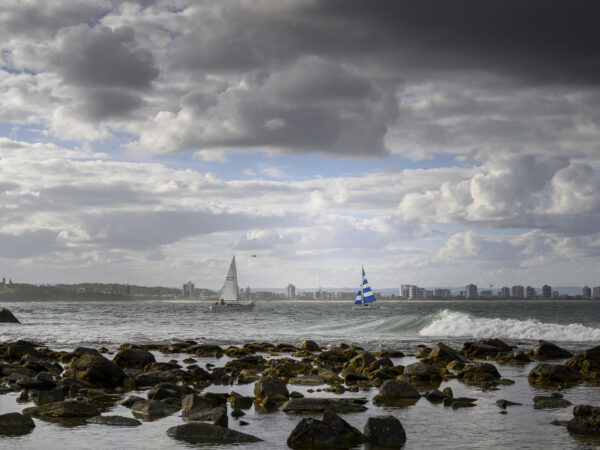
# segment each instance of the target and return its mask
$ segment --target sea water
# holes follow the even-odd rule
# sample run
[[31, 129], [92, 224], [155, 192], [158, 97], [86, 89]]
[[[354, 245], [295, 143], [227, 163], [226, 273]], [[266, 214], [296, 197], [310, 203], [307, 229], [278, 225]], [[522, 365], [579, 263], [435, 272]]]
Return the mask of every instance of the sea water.
[[[395, 359], [393, 363], [406, 365], [414, 362], [418, 344], [432, 345], [440, 341], [459, 349], [465, 341], [483, 337], [498, 337], [527, 350], [539, 339], [549, 340], [574, 352], [600, 344], [600, 301], [516, 301], [378, 302], [378, 308], [355, 309], [347, 302], [303, 302], [289, 301], [259, 302], [253, 311], [207, 312], [209, 303], [192, 301], [129, 301], [125, 302], [21, 302], [1, 305], [12, 310], [23, 324], [0, 324], [0, 341], [7, 342], [22, 339], [43, 342], [51, 348], [70, 350], [77, 346], [105, 346], [112, 350], [122, 343], [168, 342], [191, 339], [201, 343], [215, 343], [223, 346], [240, 345], [252, 341], [299, 344], [306, 339], [312, 339], [324, 346], [346, 343], [359, 345], [369, 350], [385, 348], [402, 350], [408, 356]], [[523, 367], [497, 365], [502, 377], [514, 380], [516, 384], [486, 391], [452, 380], [443, 383], [441, 387], [451, 386], [455, 396], [477, 397], [477, 407], [455, 410], [420, 399], [415, 405], [404, 408], [375, 407], [370, 401], [366, 413], [345, 414], [343, 418], [361, 430], [369, 416], [393, 414], [401, 420], [407, 435], [406, 448], [592, 448], [600, 446], [600, 441], [573, 437], [562, 427], [551, 425], [552, 419], [567, 420], [572, 417], [572, 407], [550, 410], [534, 410], [532, 400], [535, 395], [548, 395], [553, 391], [531, 387], [526, 380], [533, 363]], [[19, 437], [0, 437], [0, 447], [29, 449], [42, 448], [194, 448], [199, 446], [175, 441], [166, 435], [167, 428], [183, 423], [179, 413], [135, 428], [121, 428], [96, 425], [69, 427], [36, 419], [36, 427], [32, 433]], [[230, 417], [230, 427], [262, 438], [265, 442], [244, 446], [249, 449], [285, 449], [285, 439], [301, 418], [281, 412], [262, 414], [251, 409], [243, 419], [250, 424], [242, 428], [237, 421]], [[586, 383], [560, 391], [574, 405], [584, 403], [600, 406], [600, 388]], [[19, 411], [31, 405], [16, 403], [17, 392], [0, 396], [0, 413]], [[234, 390], [243, 395], [251, 395], [252, 385], [212, 386], [206, 390], [220, 392]], [[506, 415], [494, 404], [499, 398], [520, 402], [523, 406], [508, 407]], [[211, 358], [197, 358], [200, 365], [211, 363], [222, 366], [229, 358]], [[378, 389], [344, 394], [372, 399]], [[293, 390], [309, 395], [336, 396], [325, 392], [309, 394], [306, 387], [289, 386]], [[117, 405], [107, 414], [132, 415], [127, 408]], [[157, 360], [183, 359], [191, 355], [162, 355], [156, 352]]]

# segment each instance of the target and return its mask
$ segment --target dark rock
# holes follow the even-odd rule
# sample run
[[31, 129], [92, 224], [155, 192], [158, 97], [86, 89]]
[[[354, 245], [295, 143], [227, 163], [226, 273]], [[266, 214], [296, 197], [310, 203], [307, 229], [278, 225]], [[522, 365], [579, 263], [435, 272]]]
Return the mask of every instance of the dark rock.
[[13, 343], [10, 343], [6, 345], [5, 355], [6, 359], [14, 361], [15, 360], [19, 360], [23, 356], [27, 354], [40, 358], [42, 356], [34, 344], [28, 341], [20, 340]]
[[150, 351], [143, 349], [126, 349], [118, 352], [113, 359], [114, 364], [122, 368], [134, 368], [143, 369], [148, 364], [154, 363], [156, 360], [154, 356]]
[[537, 396], [533, 398], [533, 400], [535, 409], [546, 409], [561, 408], [566, 407], [571, 405], [571, 402], [567, 400], [560, 397], [554, 396]]
[[505, 409], [509, 406], [517, 406], [517, 405], [521, 406], [523, 404], [502, 399], [496, 401], [497, 406], [498, 406], [503, 409]]
[[248, 396], [230, 396], [229, 399], [232, 408], [243, 409], [250, 409], [253, 403], [253, 398]]
[[38, 391], [34, 392], [31, 396], [36, 405], [41, 405], [63, 401], [65, 400], [65, 393], [63, 388], [57, 388], [50, 391]]
[[396, 417], [390, 415], [384, 416], [372, 417], [368, 418], [364, 428], [364, 435], [368, 442], [377, 446], [387, 448], [400, 448], [406, 441], [406, 434], [400, 422]]
[[433, 403], [441, 403], [447, 396], [443, 393], [438, 390], [439, 389], [435, 389], [433, 390], [429, 390], [425, 392], [424, 396], [425, 398]]
[[600, 346], [599, 346], [577, 353], [571, 358], [565, 362], [565, 365], [580, 371], [584, 376], [598, 380], [600, 377]]
[[447, 399], [450, 400], [450, 405], [447, 404], [445, 399], [444, 404], [444, 406], [449, 406], [451, 405], [453, 409], [465, 408], [470, 407], [476, 407], [475, 403], [478, 399], [463, 397], [456, 397], [458, 398]]
[[460, 352], [470, 358], [479, 359], [495, 358], [508, 352], [513, 348], [499, 339], [481, 339], [475, 342], [465, 342]]
[[358, 373], [348, 372], [344, 374], [344, 380], [345, 384], [349, 386], [350, 385], [357, 384], [361, 382], [367, 382], [369, 381], [369, 377], [360, 374]]
[[242, 410], [238, 408], [234, 408], [231, 413], [231, 416], [235, 418], [238, 418], [244, 416], [245, 414]]
[[73, 371], [76, 378], [79, 380], [92, 385], [113, 388], [122, 385], [126, 377], [123, 370], [98, 353], [94, 349], [93, 353], [89, 352], [84, 353], [76, 359], [72, 361], [70, 370], [67, 372]]
[[164, 402], [156, 400], [142, 400], [137, 401], [131, 405], [132, 414], [137, 417], [147, 420], [152, 420], [164, 417], [172, 414], [176, 412], [180, 409], [179, 405], [175, 405], [171, 403]]
[[15, 317], [11, 311], [3, 307], [0, 311], [0, 323], [20, 323], [18, 319]]
[[403, 380], [416, 384], [439, 384], [442, 380], [441, 372], [435, 367], [429, 364], [422, 362], [416, 362], [405, 367], [402, 377]]
[[184, 420], [192, 421], [211, 422], [215, 425], [218, 425], [223, 427], [227, 427], [228, 423], [227, 408], [223, 406], [211, 408], [201, 409], [195, 409], [191, 411], [184, 411], [182, 415]]
[[182, 408], [183, 412], [191, 411], [197, 409], [204, 409], [209, 407], [208, 402], [202, 397], [194, 393], [187, 395], [183, 397], [182, 402]]
[[405, 356], [405, 355], [402, 351], [396, 350], [380, 350], [375, 352], [375, 356], [379, 357], [400, 358]]
[[135, 419], [121, 416], [113, 415], [108, 416], [96, 416], [89, 419], [88, 423], [96, 424], [100, 424], [114, 426], [138, 426], [142, 424], [141, 422]]
[[555, 344], [545, 341], [539, 341], [533, 349], [528, 353], [531, 357], [537, 360], [545, 360], [566, 358], [570, 358], [573, 354], [566, 350], [561, 348]]
[[416, 403], [421, 396], [415, 387], [410, 383], [400, 380], [388, 380], [383, 383], [378, 394], [374, 396], [373, 403], [377, 405], [406, 406]]
[[504, 364], [521, 365], [526, 364], [532, 361], [530, 357], [521, 350], [515, 349], [499, 358], [498, 361]]
[[367, 367], [376, 362], [376, 357], [372, 353], [368, 352], [364, 352], [352, 358], [344, 367], [344, 372], [351, 372], [361, 374], [366, 372]]
[[442, 391], [443, 394], [448, 397], [453, 397], [453, 392], [451, 388], [452, 387], [445, 387]]
[[440, 363], [445, 366], [452, 361], [459, 361], [465, 363], [469, 363], [469, 360], [463, 354], [441, 342], [438, 342], [434, 347], [430, 353], [428, 358]]
[[75, 417], [90, 417], [99, 415], [99, 411], [94, 407], [84, 401], [72, 400], [66, 400], [64, 401], [58, 402], [32, 407], [26, 408], [23, 410], [23, 414], [37, 416], [66, 418]]
[[203, 394], [202, 393], [202, 397], [208, 405], [213, 407], [220, 406], [226, 406], [229, 396], [229, 394], [225, 393], [219, 393], [207, 392]]
[[285, 413], [312, 413], [323, 412], [330, 410], [340, 413], [359, 412], [365, 411], [367, 409], [364, 405], [365, 401], [357, 399], [317, 398], [312, 397], [308, 398], [289, 399], [281, 408]]
[[[177, 382], [177, 376], [171, 371], [149, 371], [151, 372], [141, 373], [134, 377], [133, 383], [136, 388], [140, 388], [153, 386], [161, 382]], [[128, 370], [135, 370], [133, 369], [125, 369]]]
[[0, 435], [16, 435], [30, 432], [35, 426], [34, 421], [29, 416], [16, 412], [11, 412], [13, 413], [0, 414]]
[[595, 407], [588, 405], [577, 405], [573, 410], [573, 414], [574, 418], [567, 423], [567, 428], [571, 433], [583, 435], [600, 436], [600, 407]]
[[307, 340], [302, 343], [301, 348], [305, 350], [307, 350], [311, 352], [315, 352], [320, 351], [320, 347], [315, 341], [309, 340]]
[[500, 374], [495, 366], [490, 363], [472, 363], [474, 364], [469, 364], [459, 371], [457, 376], [459, 380], [470, 383], [479, 384], [483, 383], [496, 382], [501, 378]]
[[176, 439], [199, 443], [215, 443], [230, 444], [241, 443], [258, 442], [262, 439], [238, 431], [212, 424], [201, 422], [192, 422], [172, 427], [167, 430], [167, 435]]
[[292, 391], [290, 394], [290, 398], [304, 398], [304, 395], [299, 392], [295, 391]]
[[575, 383], [582, 380], [583, 376], [574, 368], [556, 364], [549, 364], [543, 363], [535, 366], [530, 372], [528, 376], [529, 383], [534, 385], [553, 384]]
[[315, 386], [321, 385], [326, 383], [325, 378], [319, 375], [313, 374], [311, 375], [302, 375], [294, 377], [289, 379], [290, 384], [298, 385]]
[[131, 396], [119, 402], [119, 404], [128, 408], [132, 408], [131, 407], [135, 402], [140, 401], [144, 401], [145, 399], [141, 397], [137, 396]]
[[272, 377], [261, 377], [256, 383], [254, 389], [254, 393], [257, 400], [261, 400], [266, 397], [268, 397], [274, 401], [284, 403], [289, 397], [289, 393], [285, 383], [281, 379]]
[[351, 448], [361, 444], [365, 441], [365, 437], [360, 432], [338, 416], [333, 411], [328, 411], [324, 413], [322, 420], [311, 418], [306, 418], [299, 422], [290, 435], [287, 440], [287, 445], [294, 449], [324, 449]]

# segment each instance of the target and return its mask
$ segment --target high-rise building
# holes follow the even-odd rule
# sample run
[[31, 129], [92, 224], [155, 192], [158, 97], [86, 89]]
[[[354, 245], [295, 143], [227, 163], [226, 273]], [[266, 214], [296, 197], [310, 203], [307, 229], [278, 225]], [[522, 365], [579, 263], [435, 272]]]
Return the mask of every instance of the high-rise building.
[[409, 292], [412, 285], [404, 284], [402, 284], [400, 288], [400, 296], [404, 298], [409, 298]]
[[434, 296], [438, 298], [449, 298], [451, 297], [451, 293], [450, 289], [435, 289], [434, 292]]
[[288, 284], [286, 288], [286, 296], [288, 299], [291, 298], [295, 298], [296, 294], [296, 289], [294, 285], [292, 284]]
[[524, 287], [519, 285], [516, 285], [512, 287], [512, 298], [517, 299], [521, 299], [525, 298], [525, 294]]
[[542, 288], [542, 297], [548, 299], [552, 297], [552, 289], [551, 287], [547, 285], [543, 285]]
[[592, 297], [592, 291], [590, 287], [588, 286], [584, 286], [582, 291], [583, 297], [588, 299]]
[[530, 299], [535, 298], [537, 294], [535, 288], [528, 286], [527, 285], [525, 293], [526, 298]]
[[465, 294], [467, 299], [473, 299], [478, 298], [478, 290], [477, 286], [473, 284], [470, 284], [465, 287]]
[[592, 297], [595, 299], [600, 299], [600, 286], [597, 286], [593, 288], [592, 293]]
[[509, 298], [511, 297], [510, 288], [508, 287], [503, 287], [500, 289], [499, 296], [502, 298]]
[[193, 298], [194, 296], [195, 285], [190, 280], [189, 282], [184, 284], [183, 287], [183, 297], [186, 298]]
[[425, 289], [419, 287], [415, 285], [410, 285], [409, 290], [408, 298], [411, 299], [424, 299], [425, 295]]

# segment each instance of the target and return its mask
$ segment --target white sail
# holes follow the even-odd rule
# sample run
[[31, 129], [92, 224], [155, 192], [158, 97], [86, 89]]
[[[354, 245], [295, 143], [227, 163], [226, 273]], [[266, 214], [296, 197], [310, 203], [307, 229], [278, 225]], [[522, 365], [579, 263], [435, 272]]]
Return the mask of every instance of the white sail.
[[236, 264], [234, 255], [232, 260], [222, 289], [220, 298], [226, 301], [238, 301], [238, 286]]

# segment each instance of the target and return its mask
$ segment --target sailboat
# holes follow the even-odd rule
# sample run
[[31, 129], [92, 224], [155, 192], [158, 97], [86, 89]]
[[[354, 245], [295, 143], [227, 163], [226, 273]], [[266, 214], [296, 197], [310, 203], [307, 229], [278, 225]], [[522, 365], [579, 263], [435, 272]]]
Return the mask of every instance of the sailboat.
[[360, 288], [357, 293], [354, 309], [361, 309], [367, 307], [373, 308], [373, 304], [376, 300], [375, 296], [373, 292], [365, 275], [364, 267], [362, 267], [362, 280]]
[[235, 257], [234, 255], [230, 264], [228, 272], [223, 286], [221, 290], [220, 300], [211, 305], [209, 311], [213, 312], [222, 311], [227, 311], [250, 310], [256, 305], [252, 299], [249, 303], [241, 303], [239, 300], [239, 293], [237, 277], [237, 271]]

